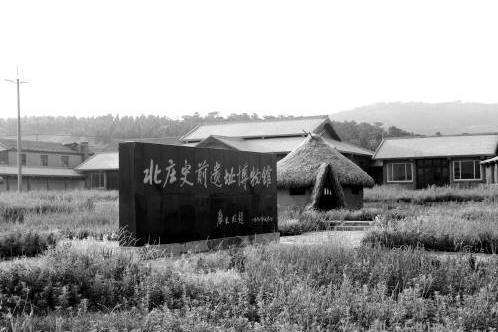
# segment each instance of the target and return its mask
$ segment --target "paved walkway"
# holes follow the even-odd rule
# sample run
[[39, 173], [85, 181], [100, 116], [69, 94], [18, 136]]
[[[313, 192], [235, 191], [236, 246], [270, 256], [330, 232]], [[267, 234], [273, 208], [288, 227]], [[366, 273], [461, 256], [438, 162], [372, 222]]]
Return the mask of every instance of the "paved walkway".
[[366, 231], [322, 231], [320, 232], [312, 232], [294, 236], [284, 236], [280, 237], [280, 244], [287, 245], [294, 245], [298, 244], [301, 245], [306, 244], [310, 245], [327, 243], [328, 242], [332, 242], [339, 245], [343, 247], [351, 248], [355, 248], [360, 246], [362, 238], [365, 236]]

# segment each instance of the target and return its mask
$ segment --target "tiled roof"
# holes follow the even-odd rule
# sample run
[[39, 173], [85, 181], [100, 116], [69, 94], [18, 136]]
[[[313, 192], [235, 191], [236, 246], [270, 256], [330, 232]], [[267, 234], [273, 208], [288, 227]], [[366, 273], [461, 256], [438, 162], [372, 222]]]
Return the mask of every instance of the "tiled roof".
[[119, 152], [108, 152], [106, 153], [99, 153], [94, 155], [75, 168], [75, 170], [80, 172], [98, 170], [119, 170]]
[[[22, 167], [22, 175], [25, 176], [53, 177], [82, 177], [82, 175], [77, 173], [73, 169], [61, 168], [50, 168], [46, 167], [42, 168], [28, 167]], [[7, 166], [0, 166], [0, 176], [5, 175], [11, 175], [9, 176], [17, 175], [17, 167]]]
[[[21, 150], [26, 151], [49, 152], [69, 154], [73, 154], [80, 153], [62, 144], [58, 143], [41, 141], [21, 140]], [[17, 150], [17, 139], [8, 139], [0, 138], [0, 148], [3, 148], [5, 150]]]
[[[304, 141], [305, 137], [282, 137], [263, 139], [244, 139], [229, 137], [213, 136], [213, 138], [217, 139], [227, 145], [231, 146], [237, 150], [267, 153], [288, 153], [293, 150]], [[323, 137], [324, 141], [330, 146], [336, 148], [339, 152], [344, 153], [372, 156], [373, 152], [354, 145], [329, 138]]]
[[372, 159], [399, 159], [414, 158], [437, 157], [462, 156], [492, 156], [496, 154], [498, 143], [498, 134], [483, 134], [481, 135], [467, 135], [445, 136], [421, 137], [399, 138], [390, 138], [384, 139], [374, 155]]
[[182, 143], [179, 137], [165, 137], [161, 138], [155, 138], [123, 139], [117, 139], [113, 140], [113, 142], [109, 144], [101, 151], [99, 152], [116, 152], [118, 151], [118, 147], [120, 142], [136, 142], [155, 143], [160, 144], [177, 145], [181, 145]]
[[[28, 141], [37, 141], [57, 143], [63, 145], [63, 144], [76, 143], [80, 144], [87, 141], [90, 154], [91, 153], [99, 152], [102, 148], [102, 143], [98, 142], [96, 137], [88, 136], [79, 136], [59, 134], [32, 134], [23, 132], [22, 139]], [[3, 135], [0, 139], [7, 139], [16, 140], [16, 135]]]
[[185, 142], [199, 141], [212, 135], [216, 135], [230, 137], [265, 137], [302, 135], [303, 131], [313, 132], [325, 121], [329, 121], [328, 116], [317, 116], [313, 117], [307, 117], [291, 119], [284, 119], [253, 121], [230, 122], [206, 124], [199, 125], [180, 139]]

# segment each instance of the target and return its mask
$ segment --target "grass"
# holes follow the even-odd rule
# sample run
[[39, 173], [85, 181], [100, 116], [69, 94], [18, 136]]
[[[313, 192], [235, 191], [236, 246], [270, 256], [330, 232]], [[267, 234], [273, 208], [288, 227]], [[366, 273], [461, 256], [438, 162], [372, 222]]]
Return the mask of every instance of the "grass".
[[[445, 188], [411, 192], [399, 190], [400, 200], [396, 200], [393, 188], [376, 188], [365, 192], [368, 200], [364, 209], [357, 211], [340, 210], [323, 213], [314, 212], [302, 214], [292, 210], [280, 215], [279, 228], [284, 235], [328, 228], [332, 221], [365, 220], [377, 225], [359, 249], [346, 249], [339, 243], [258, 246], [208, 253], [166, 257], [154, 247], [131, 251], [120, 251], [115, 241], [118, 231], [117, 192], [76, 192], [0, 194], [0, 253], [8, 247], [13, 252], [0, 261], [0, 331], [65, 330], [226, 331], [429, 330], [447, 331], [490, 330], [498, 328], [498, 261], [492, 256], [487, 261], [478, 261], [470, 254], [441, 259], [421, 249], [494, 253], [498, 244], [498, 204], [492, 187], [483, 187], [478, 190], [455, 190], [452, 197], [461, 197], [452, 201]], [[375, 196], [386, 191], [386, 197]]]
[[0, 273], [1, 326], [10, 326], [5, 330], [74, 330], [109, 329], [158, 331], [163, 330], [190, 331], [300, 331], [385, 329], [390, 330], [430, 328], [445, 331], [498, 328], [497, 302], [498, 296], [498, 264], [493, 260], [488, 263], [476, 263], [471, 256], [440, 260], [420, 250], [384, 250], [380, 248], [361, 248], [357, 250], [347, 250], [330, 243], [314, 246], [287, 246], [274, 245], [151, 260], [144, 260], [139, 251], [123, 252], [104, 245], [93, 248], [92, 244], [82, 247], [66, 245], [50, 250], [38, 258], [3, 263]]
[[400, 186], [390, 185], [376, 186], [370, 189], [366, 188], [364, 192], [366, 202], [406, 202], [414, 204], [422, 204], [438, 202], [467, 202], [472, 201], [476, 202], [485, 201], [496, 201], [498, 197], [498, 186], [492, 185], [484, 185], [484, 184], [472, 188], [462, 189], [451, 187], [437, 187], [433, 186], [422, 190], [414, 190], [406, 189]]
[[412, 208], [412, 214], [408, 213], [405, 218], [398, 220], [386, 218], [380, 215], [375, 223], [376, 227], [364, 238], [364, 243], [380, 244], [387, 247], [416, 246], [423, 247], [428, 250], [447, 251], [453, 252], [458, 251], [463, 251], [489, 253], [498, 253], [498, 202], [474, 202], [458, 203], [454, 202], [436, 204], [420, 208]]

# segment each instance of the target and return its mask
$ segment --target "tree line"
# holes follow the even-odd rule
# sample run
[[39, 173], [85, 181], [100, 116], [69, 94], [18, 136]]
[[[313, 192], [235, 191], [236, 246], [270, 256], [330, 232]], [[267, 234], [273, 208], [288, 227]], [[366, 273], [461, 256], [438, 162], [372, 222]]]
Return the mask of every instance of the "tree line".
[[[42, 134], [49, 135], [65, 135], [95, 137], [97, 142], [104, 144], [109, 143], [116, 139], [174, 137], [181, 136], [201, 123], [240, 121], [254, 121], [266, 119], [291, 119], [295, 116], [260, 116], [254, 113], [231, 114], [224, 117], [217, 112], [211, 112], [204, 116], [197, 113], [183, 116], [179, 119], [172, 119], [166, 116], [149, 115], [133, 116], [126, 116], [112, 115], [85, 117], [63, 116], [31, 116], [22, 118], [22, 129], [24, 135]], [[405, 136], [414, 134], [393, 126], [386, 128], [379, 122], [372, 124], [362, 122], [348, 121], [341, 122], [333, 120], [333, 125], [338, 134], [345, 141], [372, 150], [376, 148], [384, 137]], [[16, 135], [16, 119], [0, 119], [0, 135]]]

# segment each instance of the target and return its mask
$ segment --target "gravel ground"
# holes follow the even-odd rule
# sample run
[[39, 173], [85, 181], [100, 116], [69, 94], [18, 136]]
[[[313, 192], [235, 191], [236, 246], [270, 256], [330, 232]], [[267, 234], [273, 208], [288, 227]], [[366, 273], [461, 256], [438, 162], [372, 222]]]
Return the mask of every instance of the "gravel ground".
[[360, 246], [362, 238], [365, 236], [366, 232], [364, 231], [322, 231], [320, 232], [312, 232], [294, 236], [286, 236], [280, 237], [280, 244], [284, 245], [307, 244], [311, 245], [322, 244], [328, 242], [332, 242], [336, 244], [343, 246], [341, 247], [355, 248]]

